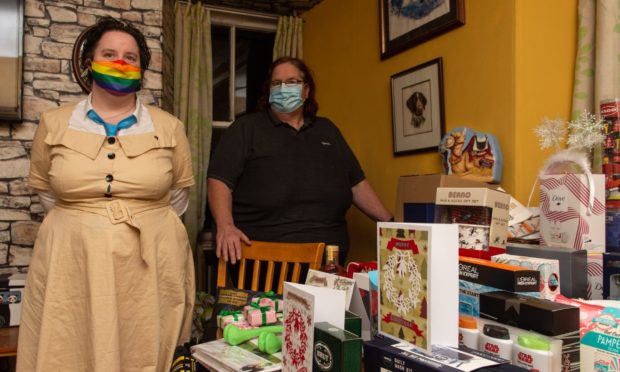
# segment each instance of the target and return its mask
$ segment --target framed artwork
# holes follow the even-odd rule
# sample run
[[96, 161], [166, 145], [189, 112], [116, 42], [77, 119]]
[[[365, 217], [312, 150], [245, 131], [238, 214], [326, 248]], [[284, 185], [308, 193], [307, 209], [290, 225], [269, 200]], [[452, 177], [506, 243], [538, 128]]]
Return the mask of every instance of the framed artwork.
[[381, 59], [387, 58], [455, 28], [465, 24], [464, 0], [380, 0], [381, 53]]
[[432, 149], [437, 150], [445, 131], [444, 113], [442, 64], [442, 58], [440, 57], [391, 76], [392, 111], [393, 123], [393, 149], [395, 155]]

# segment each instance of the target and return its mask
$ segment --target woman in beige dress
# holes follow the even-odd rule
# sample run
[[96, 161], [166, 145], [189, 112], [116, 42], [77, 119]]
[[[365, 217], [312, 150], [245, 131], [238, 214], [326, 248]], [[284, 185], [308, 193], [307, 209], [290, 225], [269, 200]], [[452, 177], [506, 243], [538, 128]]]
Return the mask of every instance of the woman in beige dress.
[[194, 278], [192, 257], [186, 231], [179, 217], [187, 206], [188, 188], [194, 184], [188, 143], [182, 122], [159, 109], [142, 104], [135, 94], [140, 86], [141, 73], [149, 66], [150, 54], [143, 35], [130, 25], [111, 18], [104, 18], [87, 34], [81, 62], [88, 67], [93, 92], [84, 100], [46, 112], [42, 116], [34, 139], [29, 184], [38, 193], [47, 213], [37, 236], [26, 285], [20, 329], [17, 365], [17, 371], [169, 371], [175, 347], [189, 339], [194, 293]]

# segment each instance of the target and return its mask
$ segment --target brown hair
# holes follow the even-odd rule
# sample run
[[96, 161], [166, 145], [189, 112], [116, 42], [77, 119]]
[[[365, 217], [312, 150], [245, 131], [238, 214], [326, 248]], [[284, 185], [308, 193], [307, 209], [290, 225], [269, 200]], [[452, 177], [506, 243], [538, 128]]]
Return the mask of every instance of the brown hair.
[[[83, 49], [81, 53], [80, 60], [82, 66], [87, 66], [87, 61], [93, 59], [95, 50], [99, 41], [106, 32], [111, 31], [122, 31], [132, 36], [135, 40], [139, 48], [140, 60], [140, 66], [142, 71], [146, 70], [150, 64], [151, 54], [144, 35], [135, 27], [128, 22], [107, 16], [99, 19], [97, 23], [89, 28], [84, 37]], [[92, 81], [89, 72], [88, 81]]]
[[268, 109], [270, 107], [269, 98], [272, 74], [276, 67], [287, 62], [291, 64], [301, 71], [303, 82], [308, 86], [309, 90], [308, 96], [304, 102], [303, 112], [305, 116], [316, 117], [319, 107], [315, 98], [316, 88], [312, 73], [305, 63], [300, 59], [293, 57], [281, 57], [273, 62], [268, 72], [267, 78], [263, 85], [261, 98], [259, 99], [258, 104], [259, 109], [264, 110]]

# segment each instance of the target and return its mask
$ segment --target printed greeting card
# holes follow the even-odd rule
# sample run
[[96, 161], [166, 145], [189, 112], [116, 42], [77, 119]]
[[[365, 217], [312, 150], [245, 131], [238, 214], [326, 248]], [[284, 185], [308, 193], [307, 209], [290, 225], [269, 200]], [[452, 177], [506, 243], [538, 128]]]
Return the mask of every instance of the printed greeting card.
[[378, 331], [391, 338], [405, 341], [420, 349], [431, 352], [431, 345], [440, 345], [458, 347], [458, 225], [448, 224], [378, 223], [377, 228], [378, 247], [379, 307]]
[[282, 349], [282, 372], [288, 372], [311, 371], [313, 362], [312, 355], [312, 350], [314, 342], [314, 322], [327, 322], [339, 328], [344, 328], [345, 305], [345, 291], [335, 289], [285, 282], [283, 291], [284, 299], [283, 323], [284, 327]]
[[349, 310], [352, 296], [355, 284], [355, 280], [350, 278], [344, 277], [337, 275], [316, 270], [309, 269], [305, 284], [317, 287], [325, 287], [345, 291], [346, 295], [346, 302], [345, 302], [347, 310]]

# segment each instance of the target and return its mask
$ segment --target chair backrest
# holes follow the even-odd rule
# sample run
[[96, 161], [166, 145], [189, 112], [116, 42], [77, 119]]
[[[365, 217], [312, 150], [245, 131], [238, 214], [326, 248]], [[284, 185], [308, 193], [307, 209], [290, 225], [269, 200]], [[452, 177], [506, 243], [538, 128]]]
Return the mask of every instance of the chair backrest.
[[[292, 264], [293, 269], [290, 281], [298, 283], [300, 278], [302, 264], [308, 264], [310, 269], [317, 269], [321, 267], [325, 244], [321, 243], [284, 243], [253, 241], [251, 247], [242, 243], [242, 258], [239, 263], [239, 272], [236, 288], [243, 289], [273, 291], [274, 282], [274, 271], [278, 266], [280, 271], [277, 283], [277, 294], [283, 294], [283, 284], [287, 277], [289, 268]], [[218, 265], [218, 274], [217, 283], [218, 287], [226, 287], [227, 263], [220, 257]], [[261, 262], [266, 262], [266, 270], [263, 289], [258, 289], [261, 276]], [[253, 261], [251, 282], [249, 289], [245, 279], [246, 268]]]

